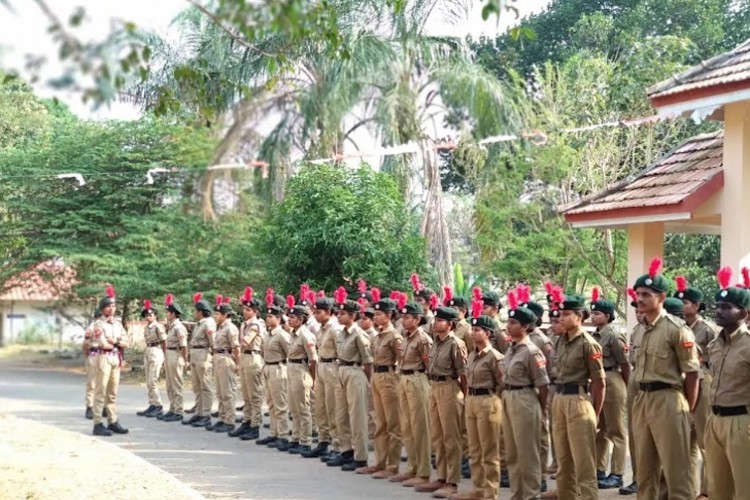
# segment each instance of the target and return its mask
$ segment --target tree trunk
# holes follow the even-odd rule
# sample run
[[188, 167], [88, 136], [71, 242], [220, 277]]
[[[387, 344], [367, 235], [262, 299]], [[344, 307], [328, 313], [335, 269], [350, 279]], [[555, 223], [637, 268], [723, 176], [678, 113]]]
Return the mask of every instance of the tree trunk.
[[452, 253], [450, 243], [450, 236], [443, 206], [443, 194], [437, 155], [428, 140], [422, 140], [420, 145], [424, 168], [426, 188], [426, 199], [421, 227], [421, 234], [426, 238], [429, 262], [436, 268], [441, 285], [453, 287]]

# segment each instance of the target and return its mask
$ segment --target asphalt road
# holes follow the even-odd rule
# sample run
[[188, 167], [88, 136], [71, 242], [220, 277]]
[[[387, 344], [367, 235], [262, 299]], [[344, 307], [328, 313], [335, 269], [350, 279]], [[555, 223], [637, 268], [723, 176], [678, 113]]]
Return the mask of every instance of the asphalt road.
[[[104, 438], [140, 456], [171, 474], [210, 498], [287, 499], [352, 499], [364, 496], [372, 500], [424, 499], [432, 496], [400, 485], [328, 467], [316, 459], [306, 459], [279, 452], [228, 436], [186, 426], [136, 416], [135, 412], [146, 407], [146, 388], [122, 384], [118, 398], [118, 412], [121, 424], [130, 429], [129, 435]], [[52, 370], [2, 361], [0, 365], [0, 411], [44, 422], [91, 436], [92, 422], [83, 418], [84, 377], [79, 374]], [[614, 490], [607, 490], [600, 498], [620, 498]], [[463, 480], [459, 490], [471, 489], [470, 480]], [[188, 390], [186, 394], [186, 407], [192, 406], [192, 393]], [[501, 488], [500, 499], [509, 495], [509, 490]], [[166, 393], [162, 390], [162, 398], [166, 402]]]

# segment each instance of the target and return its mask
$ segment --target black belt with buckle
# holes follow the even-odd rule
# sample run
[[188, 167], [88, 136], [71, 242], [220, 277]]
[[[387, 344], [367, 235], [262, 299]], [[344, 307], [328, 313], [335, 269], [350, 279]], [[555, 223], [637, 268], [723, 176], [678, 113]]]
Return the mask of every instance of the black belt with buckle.
[[231, 352], [231, 350], [227, 349], [217, 349], [219, 350], [214, 350], [214, 354], [230, 354]]
[[396, 367], [384, 365], [374, 365], [373, 367], [373, 371], [377, 373], [385, 373], [390, 371]]
[[405, 369], [407, 370], [402, 369], [401, 372], [401, 374], [406, 375], [412, 375], [418, 373], [425, 373], [425, 370], [423, 369], [415, 370]]
[[468, 390], [468, 394], [472, 396], [478, 396], [489, 395], [493, 393], [494, 391], [490, 389], [486, 388], [473, 388], [469, 387]]
[[514, 391], [518, 390], [529, 389], [529, 388], [533, 389], [535, 385], [520, 385], [522, 386], [506, 384], [505, 387], [506, 390]]
[[615, 367], [604, 367], [604, 371], [607, 372], [616, 371], [617, 369], [616, 365]]
[[344, 366], [360, 366], [361, 364], [360, 362], [352, 361], [347, 361], [339, 360], [339, 365]]
[[556, 394], [568, 395], [572, 395], [579, 394], [583, 387], [583, 392], [588, 393], [588, 384], [557, 384], [556, 389]]
[[662, 382], [650, 382], [648, 383], [639, 383], [639, 390], [646, 392], [653, 392], [662, 390], [671, 389], [675, 386]]
[[151, 348], [152, 347], [160, 347], [161, 345], [160, 341], [155, 343], [147, 343], [147, 347]]
[[711, 409], [714, 415], [721, 416], [731, 416], [746, 415], [748, 414], [748, 410], [746, 406], [735, 406], [731, 407], [717, 406], [712, 406]]
[[450, 380], [456, 380], [456, 378], [447, 376], [431, 376], [429, 377], [431, 381], [442, 382]]
[[320, 360], [321, 362], [330, 363], [328, 362], [333, 362], [337, 359], [335, 358], [325, 358], [321, 357]]
[[298, 364], [302, 364], [307, 362], [307, 359], [289, 359], [288, 361], [291, 363]]
[[209, 347], [207, 346], [191, 346], [191, 349], [206, 349]]
[[279, 361], [275, 362], [266, 362], [265, 364], [266, 366], [270, 366], [282, 364], [286, 364], [286, 361]]
[[259, 350], [245, 350], [244, 349], [243, 354], [256, 354], [260, 355], [261, 353], [261, 351]]

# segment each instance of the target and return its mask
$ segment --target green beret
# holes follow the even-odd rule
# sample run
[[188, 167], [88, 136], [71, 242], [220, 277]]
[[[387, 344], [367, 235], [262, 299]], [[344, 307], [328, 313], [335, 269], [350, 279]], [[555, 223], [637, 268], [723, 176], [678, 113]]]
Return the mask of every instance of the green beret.
[[257, 310], [258, 309], [262, 308], [262, 303], [257, 298], [253, 298], [249, 301], [243, 300], [241, 300], [241, 304], [246, 307], [249, 307]]
[[432, 295], [434, 295], [434, 291], [432, 289], [428, 288], [423, 288], [414, 292], [414, 297], [420, 297], [426, 299], [424, 300], [429, 300]]
[[454, 297], [450, 300], [449, 300], [447, 305], [450, 307], [460, 307], [464, 309], [468, 309], [469, 307], [469, 300], [465, 297], [461, 297], [460, 295], [456, 297]]
[[592, 312], [595, 311], [601, 312], [605, 314], [614, 315], [615, 313], [615, 305], [612, 301], [605, 299], [601, 299], [592, 303], [590, 308]]
[[574, 311], [586, 309], [586, 301], [583, 296], [577, 295], [566, 295], [564, 300], [560, 306], [560, 310], [574, 310]]
[[98, 305], [98, 309], [102, 309], [110, 305], [115, 304], [115, 298], [106, 296], [101, 298]]
[[166, 307], [167, 311], [171, 312], [179, 316], [183, 316], [183, 311], [181, 307], [177, 304], [173, 303]]
[[320, 297], [315, 300], [314, 309], [325, 310], [334, 310], [334, 301], [330, 298], [324, 297]]
[[278, 317], [282, 317], [284, 314], [284, 310], [280, 307], [274, 305], [266, 308], [266, 314], [269, 315], [273, 315]]
[[531, 309], [524, 307], [519, 307], [516, 309], [510, 310], [508, 313], [508, 317], [517, 321], [523, 325], [535, 324], [537, 320], [537, 316], [535, 314]]
[[544, 314], [545, 310], [543, 306], [535, 301], [530, 301], [519, 306], [524, 307], [532, 311], [537, 318], [542, 318]]
[[156, 315], [157, 313], [157, 309], [152, 306], [149, 300], [146, 305], [149, 307], [144, 307], [141, 311], [141, 316], [144, 317], [149, 314], [153, 314]]
[[700, 289], [689, 287], [682, 291], [679, 291], [674, 294], [674, 298], [680, 299], [689, 300], [695, 303], [703, 303], [704, 295]]
[[360, 306], [358, 302], [351, 300], [347, 300], [342, 303], [336, 304], [335, 310], [340, 311], [345, 311], [351, 313], [356, 313], [360, 311]]
[[670, 287], [670, 281], [662, 275], [657, 274], [653, 278], [648, 274], [644, 274], [637, 279], [633, 287], [636, 290], [641, 287], [645, 287], [660, 293], [666, 293]]
[[683, 317], [684, 313], [684, 305], [681, 299], [670, 297], [664, 300], [664, 309], [670, 314], [679, 317]]
[[214, 311], [223, 314], [232, 315], [234, 312], [230, 304], [226, 303], [222, 303], [214, 307]]
[[717, 302], [727, 302], [733, 304], [739, 308], [744, 309], [750, 308], [750, 293], [747, 289], [734, 287], [729, 287], [716, 293], [715, 300]]
[[399, 313], [404, 314], [416, 315], [420, 316], [424, 315], [424, 311], [423, 307], [419, 304], [412, 302], [408, 302], [404, 307], [399, 310]]
[[361, 312], [362, 315], [371, 319], [375, 317], [374, 316], [375, 310], [372, 308], [367, 308], [362, 311]]
[[300, 304], [296, 304], [293, 308], [288, 308], [287, 313], [288, 315], [301, 316], [310, 316], [311, 312], [309, 308], [305, 305]]
[[458, 311], [454, 308], [450, 307], [439, 307], [435, 312], [435, 319], [441, 319], [449, 321], [459, 321], [459, 315]]
[[495, 306], [500, 306], [500, 298], [499, 294], [493, 291], [482, 292], [482, 300], [484, 305]]
[[374, 310], [379, 310], [385, 312], [390, 312], [395, 310], [397, 305], [395, 301], [389, 298], [385, 298], [374, 304]]
[[496, 326], [494, 321], [490, 316], [482, 315], [477, 318], [472, 318], [471, 322], [472, 326], [476, 326], [484, 329], [491, 333], [494, 333]]
[[200, 311], [211, 312], [212, 308], [208, 302], [208, 301], [202, 299], [195, 303], [195, 308]]

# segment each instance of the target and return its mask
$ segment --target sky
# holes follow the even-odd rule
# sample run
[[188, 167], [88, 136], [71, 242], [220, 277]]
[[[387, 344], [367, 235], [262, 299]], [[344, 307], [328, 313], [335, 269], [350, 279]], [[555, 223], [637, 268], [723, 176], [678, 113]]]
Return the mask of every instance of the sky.
[[[0, 6], [0, 49], [2, 56], [0, 63], [6, 68], [12, 68], [24, 76], [29, 75], [24, 69], [27, 54], [46, 59], [40, 83], [35, 84], [35, 91], [45, 97], [56, 97], [70, 106], [71, 110], [81, 117], [96, 119], [136, 119], [138, 111], [126, 103], [116, 103], [94, 110], [83, 102], [81, 94], [59, 91], [44, 84], [45, 78], [58, 75], [61, 67], [57, 55], [58, 47], [46, 31], [49, 23], [34, 0], [10, 0], [13, 13]], [[126, 2], [113, 0], [47, 0], [48, 5], [61, 20], [67, 20], [79, 5], [86, 10], [86, 19], [76, 32], [83, 40], [103, 40], [119, 20], [134, 22], [138, 27], [164, 35], [168, 34], [171, 20], [188, 5], [187, 0], [130, 0]], [[492, 36], [503, 31], [517, 22], [514, 15], [509, 13], [502, 16], [500, 25], [494, 17], [486, 22], [481, 19], [481, 0], [473, 0], [468, 18], [456, 26], [445, 23], [437, 12], [429, 21], [428, 29], [431, 34], [464, 36], [470, 34], [475, 37], [482, 35]], [[517, 6], [522, 17], [541, 10], [548, 4], [550, 0], [517, 0]]]

